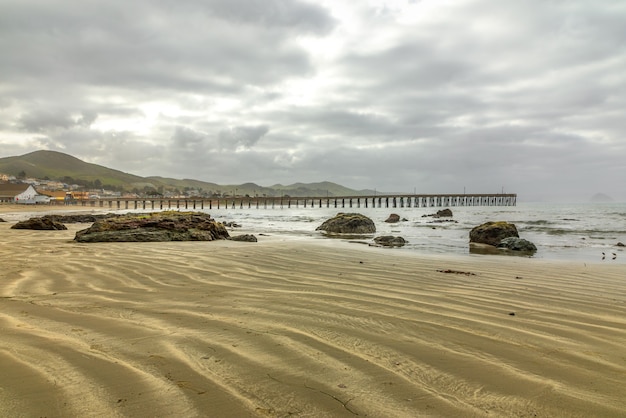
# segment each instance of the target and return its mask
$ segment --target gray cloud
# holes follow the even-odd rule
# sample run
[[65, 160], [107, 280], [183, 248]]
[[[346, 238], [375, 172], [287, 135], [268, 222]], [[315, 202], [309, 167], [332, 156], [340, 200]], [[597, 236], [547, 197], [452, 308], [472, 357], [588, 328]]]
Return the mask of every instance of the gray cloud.
[[42, 148], [63, 151], [89, 161], [136, 174], [192, 178], [230, 184], [254, 181], [261, 184], [330, 180], [355, 188], [432, 192], [509, 190], [518, 192], [523, 199], [584, 199], [599, 191], [616, 193], [615, 198], [626, 200], [620, 179], [626, 150], [624, 111], [626, 104], [626, 4], [621, 1], [492, 2], [484, 0], [448, 2], [398, 2], [215, 0], [92, 2], [78, 8], [68, 0], [26, 1], [0, 4], [0, 110], [0, 156], [16, 155]]
[[229, 128], [230, 129], [221, 130], [218, 135], [219, 142], [223, 149], [236, 149], [241, 148], [245, 149], [250, 148], [256, 144], [259, 140], [269, 132], [269, 127], [265, 125], [258, 126], [237, 126]]

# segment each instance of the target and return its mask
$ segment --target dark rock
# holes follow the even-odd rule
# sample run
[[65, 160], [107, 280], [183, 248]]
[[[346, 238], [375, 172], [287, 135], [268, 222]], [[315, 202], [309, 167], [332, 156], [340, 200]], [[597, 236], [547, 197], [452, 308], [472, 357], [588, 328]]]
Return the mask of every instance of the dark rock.
[[432, 217], [436, 218], [445, 217], [452, 217], [453, 215], [452, 211], [450, 209], [446, 208], [447, 209], [439, 210], [434, 214], [430, 214], [422, 215], [422, 217]]
[[4, 219], [0, 218], [0, 222], [6, 222]]
[[376, 232], [376, 228], [374, 222], [369, 218], [363, 215], [356, 213], [339, 213], [334, 217], [327, 220], [320, 226], [315, 229], [325, 231], [328, 233], [359, 234], [367, 234]]
[[503, 239], [511, 237], [519, 238], [519, 236], [515, 225], [507, 222], [487, 222], [472, 229], [469, 234], [470, 242], [488, 244], [496, 247]]
[[389, 236], [382, 236], [374, 238], [374, 242], [378, 245], [380, 246], [391, 247], [399, 247], [404, 246], [407, 242], [403, 237], [397, 236], [399, 237]]
[[92, 223], [98, 220], [121, 216], [123, 215], [117, 214], [78, 214], [60, 215], [56, 214], [50, 215], [45, 215], [44, 218], [63, 223]]
[[620, 242], [619, 241], [616, 245], [616, 246], [621, 247], [625, 247], [626, 245], [624, 243]]
[[20, 229], [43, 230], [67, 230], [67, 228], [63, 223], [57, 222], [45, 217], [35, 217], [24, 221], [21, 221], [12, 226], [11, 229]]
[[257, 238], [254, 235], [250, 234], [242, 234], [244, 235], [239, 235], [231, 237], [230, 239], [233, 241], [252, 242], [257, 242]]
[[169, 211], [144, 214], [129, 214], [98, 220], [89, 228], [77, 232], [75, 238], [76, 242], [143, 242], [166, 241], [209, 241], [230, 238], [225, 226], [211, 218], [208, 214], [196, 212], [181, 212]]
[[536, 246], [531, 242], [521, 238], [509, 237], [502, 240], [497, 246], [499, 248], [505, 248], [513, 251], [532, 252], [536, 252], [537, 250]]
[[445, 209], [437, 211], [436, 216], [437, 217], [452, 217], [453, 215], [452, 211], [448, 208]]
[[383, 222], [390, 223], [398, 223], [400, 220], [400, 216], [397, 214], [392, 214]]

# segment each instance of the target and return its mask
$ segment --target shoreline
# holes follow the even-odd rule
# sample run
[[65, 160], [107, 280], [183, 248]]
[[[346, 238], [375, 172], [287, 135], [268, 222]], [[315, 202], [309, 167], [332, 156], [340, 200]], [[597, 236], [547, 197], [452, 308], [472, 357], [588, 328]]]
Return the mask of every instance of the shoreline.
[[[550, 246], [540, 247], [538, 252], [531, 257], [513, 252], [505, 252], [489, 247], [485, 250], [481, 250], [480, 244], [472, 246], [468, 241], [464, 249], [457, 246], [449, 247], [447, 253], [439, 244], [439, 238], [432, 238], [433, 247], [411, 248], [411, 242], [404, 248], [383, 248], [383, 250], [427, 256], [449, 255], [453, 257], [480, 257], [501, 259], [516, 258], [527, 258], [535, 260], [552, 261], [559, 261], [578, 265], [595, 264], [618, 265], [626, 266], [626, 254], [622, 247], [591, 248], [578, 248], [569, 246], [559, 249]], [[269, 225], [247, 225], [245, 219], [239, 220], [229, 212], [221, 212], [217, 210], [210, 213], [214, 219], [223, 222], [233, 221], [244, 224], [240, 227], [227, 227], [231, 235], [245, 234], [264, 235], [268, 238], [279, 240], [298, 240], [313, 241], [341, 247], [345, 244], [353, 245], [358, 244], [367, 246], [371, 243], [367, 239], [357, 240], [341, 237], [330, 238], [317, 235], [311, 231], [304, 232], [300, 231], [278, 230], [273, 225], [273, 221], [269, 221]], [[125, 209], [115, 209], [85, 206], [47, 205], [20, 205], [2, 203], [0, 207], [0, 219], [10, 222], [16, 222], [28, 219], [30, 217], [61, 213], [68, 214], [78, 214], [91, 213], [95, 214], [118, 213], [136, 213], [159, 212], [159, 210]], [[180, 208], [171, 210], [186, 211], [197, 211], [207, 213], [207, 211]], [[619, 257], [613, 258], [610, 253], [616, 253]], [[603, 250], [608, 256], [602, 257]]]
[[510, 257], [426, 255], [334, 242], [261, 236], [256, 244], [230, 241], [78, 244], [72, 239], [83, 224], [68, 224], [68, 231], [11, 230], [6, 223], [0, 223], [0, 256], [4, 261], [0, 277], [0, 362], [0, 416], [172, 416], [409, 416], [621, 416], [626, 407], [625, 364], [621, 353], [626, 341], [626, 290], [621, 266], [596, 264], [581, 265], [558, 261]]

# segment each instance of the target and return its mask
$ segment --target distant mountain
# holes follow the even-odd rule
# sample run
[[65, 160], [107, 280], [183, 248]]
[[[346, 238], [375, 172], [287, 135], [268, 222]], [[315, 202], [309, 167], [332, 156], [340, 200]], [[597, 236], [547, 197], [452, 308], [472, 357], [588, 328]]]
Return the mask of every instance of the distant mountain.
[[175, 179], [156, 176], [142, 177], [98, 165], [85, 162], [70, 155], [54, 151], [42, 150], [19, 156], [0, 158], [0, 172], [17, 177], [23, 176], [41, 179], [57, 180], [62, 182], [79, 184], [91, 187], [127, 191], [153, 189], [160, 191], [176, 190], [180, 191], [193, 190], [205, 194], [217, 193], [226, 195], [275, 196], [287, 195], [294, 196], [324, 196], [357, 195], [374, 194], [368, 190], [355, 190], [330, 182], [308, 183], [297, 183], [285, 186], [280, 184], [269, 187], [261, 186], [254, 183], [246, 183], [238, 185], [224, 185], [193, 179]]
[[271, 186], [271, 188], [294, 196], [327, 196], [325, 195], [334, 196], [332, 195], [341, 196], [367, 194], [374, 194], [365, 190], [357, 191], [331, 182], [325, 181], [326, 182], [310, 183], [306, 184], [302, 183], [296, 183], [286, 186], [279, 184]]
[[596, 193], [591, 197], [590, 201], [596, 203], [603, 203], [614, 202], [613, 198], [603, 193]]

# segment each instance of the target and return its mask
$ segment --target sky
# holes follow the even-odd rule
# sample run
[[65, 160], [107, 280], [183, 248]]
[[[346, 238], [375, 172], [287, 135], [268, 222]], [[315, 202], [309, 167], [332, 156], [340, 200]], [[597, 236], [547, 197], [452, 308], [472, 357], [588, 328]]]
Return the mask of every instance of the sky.
[[21, 155], [37, 150], [57, 150], [89, 162], [142, 176], [189, 178], [224, 184], [253, 182], [263, 186], [304, 182], [332, 181], [354, 189], [374, 189], [384, 192], [450, 193], [518, 193], [518, 201], [585, 201], [598, 192], [626, 202], [626, 0], [315, 0], [81, 0], [23, 0], [0, 0], [0, 157]]

